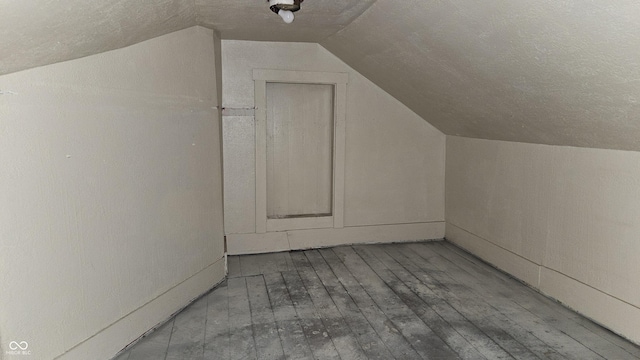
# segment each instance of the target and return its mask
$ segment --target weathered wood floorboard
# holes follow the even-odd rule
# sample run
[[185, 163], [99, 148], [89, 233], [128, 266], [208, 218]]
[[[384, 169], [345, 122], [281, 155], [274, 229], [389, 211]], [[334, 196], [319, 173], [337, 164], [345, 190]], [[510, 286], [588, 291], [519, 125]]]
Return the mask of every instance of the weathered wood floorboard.
[[245, 277], [228, 279], [229, 324], [229, 344], [230, 348], [229, 355], [231, 360], [242, 359], [252, 359], [257, 358], [255, 336], [251, 321], [251, 314]]
[[[429, 274], [440, 286], [441, 296], [466, 317], [480, 328], [492, 338], [498, 337], [498, 344], [506, 340], [499, 338], [501, 333], [506, 332], [528, 350], [532, 354], [526, 354], [515, 355], [513, 350], [509, 350], [509, 346], [503, 346], [516, 358], [522, 357], [527, 358], [533, 355], [538, 358], [560, 359], [564, 358], [547, 344], [542, 341], [521, 325], [505, 316], [500, 310], [501, 302], [487, 302], [485, 298], [479, 295], [463, 282], [454, 279], [450, 273], [444, 268], [439, 268], [433, 263], [439, 260], [431, 257], [424, 261], [418, 260], [412, 264], [419, 266], [421, 270]], [[399, 247], [400, 253], [408, 258], [414, 253], [414, 249], [407, 247]]]
[[313, 355], [306, 338], [296, 312], [283, 277], [281, 273], [264, 274], [269, 297], [278, 329], [285, 357], [288, 359], [296, 360], [313, 359]]
[[[526, 287], [520, 287], [512, 289], [520, 295], [514, 298], [520, 304], [535, 307], [536, 311], [544, 321], [554, 325], [560, 330], [570, 335], [584, 345], [589, 347], [596, 352], [602, 351], [601, 355], [605, 354], [608, 356], [616, 355], [615, 359], [628, 359], [627, 355], [618, 352], [615, 348], [621, 349], [633, 359], [640, 357], [640, 348], [598, 325], [575, 312], [563, 306], [558, 306], [556, 302], [537, 293]], [[448, 249], [454, 254], [473, 256], [448, 243], [443, 243], [436, 247], [430, 248], [433, 251], [441, 251], [446, 254]], [[481, 267], [486, 267], [490, 271], [494, 270], [485, 263], [481, 263]], [[507, 275], [500, 273], [498, 274], [502, 277], [510, 278]], [[532, 291], [535, 296], [531, 296]], [[615, 354], [610, 352], [615, 350]], [[442, 248], [447, 250], [440, 250]]]
[[430, 304], [432, 299], [426, 297], [422, 298], [417, 295], [418, 291], [414, 291], [393, 272], [391, 268], [398, 270], [400, 269], [394, 266], [378, 265], [379, 259], [374, 258], [374, 255], [362, 247], [356, 247], [357, 252], [379, 273], [381, 277], [411, 310], [415, 312], [422, 321], [426, 324], [457, 353], [460, 358], [465, 359], [481, 359], [486, 357], [483, 356], [439, 314], [434, 310]]
[[471, 292], [468, 287], [448, 280], [444, 273], [428, 265], [428, 271], [423, 270], [424, 262], [417, 254], [410, 251], [398, 251], [393, 248], [390, 252], [395, 259], [403, 263], [416, 276], [434, 284], [434, 294], [446, 301], [485, 334], [516, 359], [526, 359], [545, 358], [550, 354], [535, 354], [530, 347], [536, 339], [507, 321], [504, 317], [500, 317], [498, 312], [488, 304]]
[[388, 285], [394, 286], [393, 279], [388, 277], [380, 263], [373, 261], [367, 265], [357, 253], [350, 247], [343, 247], [334, 249], [356, 276], [366, 287], [371, 296], [387, 315], [422, 358], [434, 359], [457, 358], [457, 354], [423, 321], [416, 314]]
[[386, 262], [396, 276], [417, 295], [426, 302], [428, 306], [432, 307], [436, 313], [453, 327], [455, 331], [463, 337], [480, 353], [488, 359], [513, 359], [510, 355], [474, 324], [462, 315], [443, 298], [438, 293], [438, 285], [426, 278], [420, 278], [410, 271], [416, 269], [408, 269], [404, 267], [408, 264], [401, 264], [391, 257], [381, 251], [376, 254]]
[[364, 360], [366, 357], [356, 337], [347, 324], [322, 283], [308, 261], [303, 252], [296, 252], [291, 255], [294, 264], [307, 290], [315, 308], [318, 312], [325, 327], [335, 346], [337, 351], [342, 359]]
[[340, 282], [322, 256], [318, 251], [307, 251], [306, 255], [328, 292], [334, 302], [347, 323], [357, 337], [360, 344], [364, 352], [368, 359], [377, 360], [385, 360], [393, 357], [382, 340], [368, 321], [348, 292]]
[[207, 300], [208, 304], [205, 331], [205, 336], [204, 359], [229, 359], [229, 352], [230, 348], [229, 344], [229, 302], [226, 282], [219, 286], [216, 290], [207, 295]]
[[568, 360], [640, 360], [640, 348], [535, 291], [448, 242], [423, 242], [399, 244], [347, 246], [314, 250], [228, 257], [228, 279], [131, 347], [117, 356], [116, 360], [175, 359], [193, 360], [273, 359], [309, 360], [314, 359], [371, 360], [401, 359], [474, 360], [479, 359]]
[[315, 359], [341, 359], [330, 336], [317, 310], [314, 306], [307, 289], [296, 270], [282, 273], [297, 314], [302, 326], [303, 332], [312, 350]]
[[258, 358], [281, 360], [285, 358], [279, 334], [263, 276], [261, 275], [247, 278], [247, 287], [249, 295], [251, 314], [251, 318], [255, 340], [257, 353]]
[[[516, 282], [506, 275], [496, 271], [483, 263], [468, 269], [469, 262], [454, 259], [455, 264], [442, 258], [434, 258], [434, 263], [449, 266], [456, 265], [460, 268], [466, 267], [466, 276], [471, 276], [470, 283], [480, 290], [484, 299], [495, 299], [501, 293], [502, 304], [501, 309], [509, 309], [514, 316], [527, 316], [543, 326], [535, 326], [527, 327], [531, 330], [537, 329], [539, 334], [546, 334], [553, 333], [560, 337], [555, 337], [550, 341], [557, 341], [566, 337], [571, 337], [571, 341], [561, 343], [567, 348], [565, 358], [592, 359], [636, 359], [637, 357], [623, 348], [607, 340], [603, 336], [611, 335], [602, 329], [595, 332], [579, 324], [566, 314], [570, 312], [573, 316], [583, 318], [525, 286], [509, 286], [508, 282]], [[421, 247], [421, 253], [455, 256], [454, 252], [444, 250], [439, 246], [434, 247]], [[478, 282], [489, 284], [495, 283], [498, 285], [493, 292], [488, 291], [487, 287], [481, 288], [477, 286]], [[472, 271], [480, 267], [482, 271]], [[456, 272], [454, 267], [450, 273]]]
[[375, 302], [364, 288], [366, 285], [359, 282], [345, 265], [331, 249], [322, 249], [320, 251], [323, 257], [339, 280], [375, 330], [379, 335], [395, 359], [421, 359], [419, 355], [413, 348], [408, 340], [404, 338], [393, 322]]

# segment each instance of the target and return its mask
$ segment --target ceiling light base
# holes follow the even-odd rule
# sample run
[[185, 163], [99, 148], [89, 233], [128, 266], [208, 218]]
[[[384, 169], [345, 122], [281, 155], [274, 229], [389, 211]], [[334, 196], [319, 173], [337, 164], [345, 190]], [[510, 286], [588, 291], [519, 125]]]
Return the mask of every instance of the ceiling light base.
[[300, 10], [300, 4], [305, 0], [269, 0], [269, 6], [272, 11], [277, 14], [280, 10], [287, 11], [295, 12]]

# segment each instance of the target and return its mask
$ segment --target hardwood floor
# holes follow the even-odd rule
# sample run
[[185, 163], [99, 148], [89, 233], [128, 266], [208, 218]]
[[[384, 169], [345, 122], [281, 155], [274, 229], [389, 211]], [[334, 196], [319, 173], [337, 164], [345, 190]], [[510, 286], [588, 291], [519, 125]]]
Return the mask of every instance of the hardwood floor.
[[404, 244], [349, 246], [293, 252], [229, 257], [229, 277], [227, 281], [195, 302], [171, 320], [116, 358], [120, 360], [163, 359], [492, 359], [616, 359], [640, 359], [640, 348], [527, 287], [447, 242], [427, 242]]

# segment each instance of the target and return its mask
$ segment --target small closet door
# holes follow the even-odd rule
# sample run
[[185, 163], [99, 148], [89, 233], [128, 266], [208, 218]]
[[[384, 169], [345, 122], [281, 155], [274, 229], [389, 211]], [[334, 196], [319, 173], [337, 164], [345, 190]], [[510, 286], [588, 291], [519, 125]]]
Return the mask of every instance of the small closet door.
[[266, 121], [267, 133], [266, 145], [267, 219], [273, 219], [331, 216], [333, 203], [334, 95], [334, 86], [327, 84], [266, 83]]

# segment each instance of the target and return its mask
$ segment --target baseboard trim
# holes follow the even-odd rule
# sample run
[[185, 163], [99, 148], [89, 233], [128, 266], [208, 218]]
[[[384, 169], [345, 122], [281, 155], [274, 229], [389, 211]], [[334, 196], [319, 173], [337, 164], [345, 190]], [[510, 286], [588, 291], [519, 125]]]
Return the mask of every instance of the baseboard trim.
[[225, 278], [225, 258], [223, 257], [206, 268], [125, 316], [99, 332], [56, 358], [62, 360], [109, 359], [116, 355], [121, 350], [161, 323], [165, 321], [191, 301], [197, 298]]
[[562, 303], [566, 306], [634, 343], [640, 344], [640, 328], [636, 325], [640, 323], [640, 308], [628, 303], [561, 273], [538, 264], [454, 225], [447, 222], [445, 238], [449, 241], [505, 272], [528, 284], [545, 295]]
[[434, 239], [442, 239], [445, 234], [445, 222], [439, 222], [361, 226], [339, 228], [296, 230], [277, 232], [270, 232], [262, 234], [227, 234], [229, 255], [235, 255], [296, 250], [353, 244], [403, 242]]
[[543, 267], [541, 273], [541, 282], [540, 291], [544, 294], [557, 300], [573, 310], [585, 316], [625, 338], [640, 345], [640, 308], [616, 298], [556, 271]]
[[479, 257], [501, 270], [505, 271], [522, 281], [535, 288], [539, 288], [540, 272], [541, 267], [540, 265], [510, 251], [498, 246], [491, 242], [454, 225], [447, 221], [445, 238], [449, 241]]

